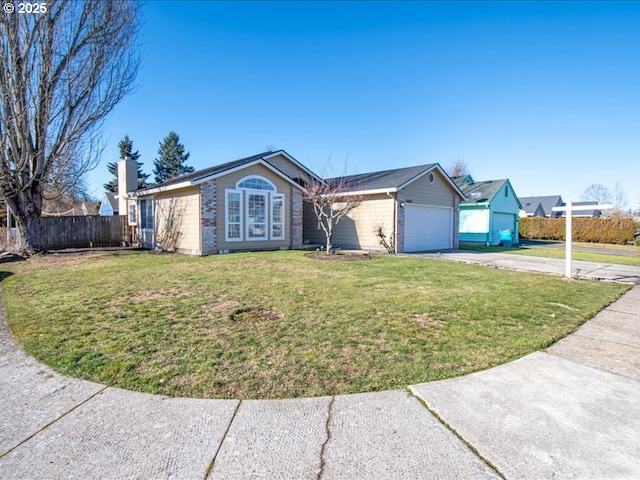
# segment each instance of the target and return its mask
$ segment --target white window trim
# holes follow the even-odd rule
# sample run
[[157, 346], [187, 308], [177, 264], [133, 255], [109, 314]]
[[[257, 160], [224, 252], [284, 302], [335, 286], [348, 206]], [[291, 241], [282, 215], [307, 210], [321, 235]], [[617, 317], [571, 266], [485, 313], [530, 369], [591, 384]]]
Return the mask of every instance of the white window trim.
[[[270, 217], [269, 213], [270, 205], [269, 199], [270, 195], [268, 190], [260, 190], [244, 189], [245, 194], [247, 197], [245, 208], [245, 217], [244, 219], [247, 226], [246, 231], [246, 241], [264, 241], [269, 240], [269, 236], [266, 231], [270, 228]], [[249, 205], [250, 203], [248, 197], [250, 195], [260, 195], [264, 197], [265, 201], [265, 220], [264, 235], [260, 237], [251, 237], [249, 233], [250, 232], [249, 223]]]
[[[283, 240], [286, 238], [285, 231], [285, 195], [282, 193], [277, 193], [271, 192], [270, 197], [269, 205], [271, 220], [269, 223], [270, 235], [270, 240]], [[275, 223], [273, 220], [273, 207], [275, 199], [280, 199], [282, 203], [282, 209], [281, 222]], [[277, 236], [273, 235], [273, 229], [274, 225], [281, 225], [281, 235]]]
[[[225, 192], [225, 241], [230, 242], [240, 242], [244, 240], [244, 231], [243, 227], [244, 225], [243, 194], [243, 190], [239, 190], [227, 189]], [[234, 193], [239, 194], [240, 200], [240, 215], [239, 230], [240, 236], [237, 238], [230, 238], [229, 235], [229, 195]]]

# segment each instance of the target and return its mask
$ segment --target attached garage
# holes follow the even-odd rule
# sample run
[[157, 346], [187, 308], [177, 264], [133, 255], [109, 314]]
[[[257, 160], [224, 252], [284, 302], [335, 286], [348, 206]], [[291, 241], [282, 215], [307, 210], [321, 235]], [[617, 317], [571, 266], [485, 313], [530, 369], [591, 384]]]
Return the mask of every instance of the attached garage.
[[[327, 184], [334, 185], [342, 191], [344, 196], [360, 196], [359, 204], [339, 221], [333, 232], [333, 246], [345, 249], [381, 250], [397, 253], [452, 249], [458, 247], [458, 210], [460, 203], [465, 197], [457, 186], [437, 163], [360, 174], [324, 180]], [[314, 214], [307, 204], [305, 208], [304, 233], [305, 243], [323, 244], [326, 240]]]
[[452, 243], [453, 219], [452, 208], [423, 205], [409, 204], [405, 204], [405, 239], [404, 252], [415, 252], [433, 250], [449, 249], [453, 247]]

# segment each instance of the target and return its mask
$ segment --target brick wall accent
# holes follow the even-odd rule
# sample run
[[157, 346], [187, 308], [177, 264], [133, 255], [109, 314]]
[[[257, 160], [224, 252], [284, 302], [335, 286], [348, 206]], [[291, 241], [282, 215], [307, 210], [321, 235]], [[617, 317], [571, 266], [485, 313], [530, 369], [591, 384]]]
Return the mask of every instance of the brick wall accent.
[[291, 187], [291, 248], [302, 248], [303, 244], [303, 199], [302, 192], [298, 189], [294, 187]]
[[217, 253], [217, 211], [216, 188], [216, 183], [214, 179], [200, 184], [201, 228], [201, 255], [209, 255]]
[[397, 220], [396, 245], [396, 249], [397, 253], [404, 253], [405, 227], [405, 208], [400, 206], [404, 202], [406, 197], [404, 190], [400, 190], [402, 191], [397, 192], [396, 201]]

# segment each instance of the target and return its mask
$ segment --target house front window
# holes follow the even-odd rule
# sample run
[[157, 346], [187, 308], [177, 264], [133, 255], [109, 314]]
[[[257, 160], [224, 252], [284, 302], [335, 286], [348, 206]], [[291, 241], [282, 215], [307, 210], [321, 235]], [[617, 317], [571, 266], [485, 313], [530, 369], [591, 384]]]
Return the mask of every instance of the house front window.
[[140, 228], [144, 230], [153, 230], [154, 226], [153, 209], [153, 198], [140, 199]]
[[285, 197], [283, 193], [278, 193], [275, 185], [263, 177], [253, 175], [244, 178], [237, 182], [235, 189], [226, 189], [225, 194], [225, 241], [238, 241], [281, 240], [285, 239]]

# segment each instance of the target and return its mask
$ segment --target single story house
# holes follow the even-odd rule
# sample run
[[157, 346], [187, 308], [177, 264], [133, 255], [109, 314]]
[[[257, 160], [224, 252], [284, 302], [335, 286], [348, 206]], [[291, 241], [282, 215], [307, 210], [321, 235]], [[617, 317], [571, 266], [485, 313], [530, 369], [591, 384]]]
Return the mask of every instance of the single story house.
[[505, 179], [482, 181], [476, 181], [470, 175], [461, 177], [455, 177], [454, 180], [467, 198], [460, 204], [460, 213], [459, 230], [460, 242], [465, 244], [498, 245], [510, 243], [518, 243], [519, 212], [522, 207], [509, 180]]
[[281, 149], [275, 152], [266, 152], [184, 175], [137, 190], [137, 166], [134, 160], [122, 160], [118, 163], [119, 211], [128, 213], [129, 223], [134, 229], [134, 237], [143, 248], [168, 250], [194, 255], [208, 255], [233, 251], [302, 248], [302, 213], [304, 184], [318, 178], [309, 170]]
[[[302, 248], [304, 244], [324, 244], [326, 240], [311, 205], [303, 201], [306, 188], [314, 182], [332, 183], [335, 179], [324, 181], [283, 150], [266, 152], [201, 170], [137, 190], [137, 164], [129, 159], [118, 162], [119, 212], [127, 213], [137, 241], [144, 248], [169, 250], [194, 255], [206, 255], [236, 251]], [[339, 180], [348, 187], [343, 194], [362, 196], [361, 204], [341, 221], [334, 233], [333, 245], [346, 248], [378, 250], [382, 248], [373, 228], [379, 225], [395, 244], [395, 252], [406, 252], [455, 248], [458, 244], [458, 206], [465, 196], [437, 163], [419, 166], [343, 177]]]
[[100, 204], [99, 213], [97, 213], [101, 216], [112, 216], [119, 215], [118, 204], [118, 200], [115, 193], [105, 192], [102, 200]]
[[[380, 226], [397, 253], [449, 249], [458, 247], [458, 208], [465, 195], [437, 163], [418, 166], [353, 175], [325, 180], [330, 184], [342, 184], [347, 195], [359, 196], [362, 200], [360, 204], [341, 220], [335, 229], [333, 239], [334, 246], [349, 249], [382, 250], [381, 243], [376, 231]], [[323, 230], [319, 227], [311, 206], [305, 203], [304, 212], [304, 231], [305, 243], [322, 244], [326, 241]]]

